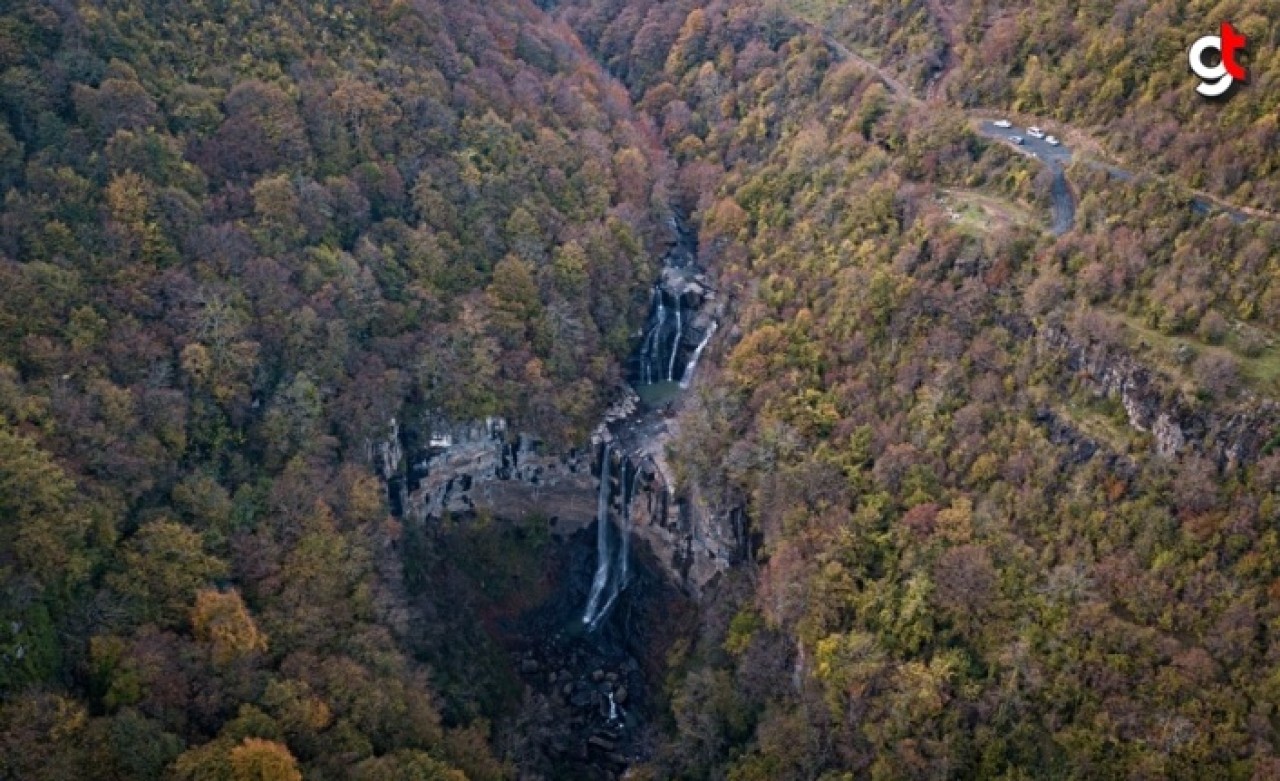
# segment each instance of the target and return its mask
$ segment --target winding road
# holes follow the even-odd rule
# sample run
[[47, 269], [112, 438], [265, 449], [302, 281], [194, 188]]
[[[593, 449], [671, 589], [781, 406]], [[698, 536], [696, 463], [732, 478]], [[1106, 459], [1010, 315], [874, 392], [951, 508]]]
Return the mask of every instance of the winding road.
[[[1050, 192], [1052, 233], [1062, 235], [1074, 227], [1076, 199], [1064, 172], [1075, 156], [1065, 142], [1054, 146], [1026, 134], [1025, 127], [999, 128], [989, 118], [991, 110], [971, 109], [966, 111], [976, 122], [981, 135], [1009, 144], [1016, 150], [1045, 164], [1053, 174]], [[926, 101], [915, 94], [891, 72], [850, 49], [829, 33], [819, 31], [824, 42], [840, 61], [851, 61], [875, 74], [894, 97], [916, 106], [927, 105]], [[1250, 219], [1280, 220], [1280, 213], [1234, 205], [1203, 191], [1191, 189], [1188, 205], [1196, 214], [1209, 215], [1219, 209], [1237, 223]], [[1159, 178], [1155, 175], [1133, 171], [1082, 155], [1082, 162], [1107, 172], [1114, 178], [1125, 181]], [[1071, 134], [1088, 139], [1087, 135], [1077, 129], [1046, 120], [1043, 126], [1051, 125], [1062, 129], [1059, 136]], [[944, 72], [931, 87], [929, 97], [932, 102], [940, 101], [941, 89], [934, 89], [946, 74], [944, 67]], [[1014, 135], [1024, 138], [1022, 145], [1016, 145], [1009, 139]], [[941, 19], [944, 29], [955, 20]]]
[[822, 33], [824, 43], [835, 53], [837, 61], [852, 61], [875, 74], [885, 85], [892, 95], [915, 105], [923, 105], [924, 101], [917, 96], [890, 72], [869, 60], [865, 57], [852, 51], [833, 36], [827, 33]]
[[[982, 120], [978, 126], [983, 135], [1005, 142], [1018, 152], [1041, 161], [1047, 166], [1053, 175], [1050, 192], [1051, 210], [1051, 228], [1054, 235], [1061, 235], [1069, 231], [1074, 224], [1076, 205], [1075, 199], [1065, 175], [1065, 168], [1071, 163], [1073, 155], [1069, 147], [1064, 142], [1054, 145], [1028, 134], [1026, 129], [1017, 127], [1003, 128], [998, 126], [992, 120]], [[1020, 138], [1022, 143], [1014, 143], [1013, 138]]]
[[[1018, 128], [1003, 129], [996, 127], [992, 121], [986, 120], [979, 123], [979, 130], [985, 135], [1008, 143], [1023, 154], [1039, 159], [1047, 165], [1053, 174], [1050, 194], [1051, 204], [1051, 229], [1056, 236], [1068, 232], [1074, 224], [1076, 206], [1075, 199], [1065, 175], [1065, 167], [1071, 163], [1072, 153], [1065, 145], [1051, 146], [1042, 140], [1026, 137], [1023, 146], [1012, 145], [1010, 137], [1026, 133]], [[840, 61], [851, 61], [872, 72], [881, 80], [892, 95], [916, 106], [926, 105], [925, 101], [916, 95], [892, 74], [885, 69], [849, 49], [832, 35], [823, 33], [823, 40]]]

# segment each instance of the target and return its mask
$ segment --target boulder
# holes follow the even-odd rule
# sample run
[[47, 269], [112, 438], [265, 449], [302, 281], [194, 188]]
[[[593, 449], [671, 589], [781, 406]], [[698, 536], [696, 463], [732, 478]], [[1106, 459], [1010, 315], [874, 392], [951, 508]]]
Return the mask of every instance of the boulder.
[[598, 735], [593, 735], [588, 741], [588, 745], [606, 752], [612, 752], [616, 747], [615, 743], [605, 738]]

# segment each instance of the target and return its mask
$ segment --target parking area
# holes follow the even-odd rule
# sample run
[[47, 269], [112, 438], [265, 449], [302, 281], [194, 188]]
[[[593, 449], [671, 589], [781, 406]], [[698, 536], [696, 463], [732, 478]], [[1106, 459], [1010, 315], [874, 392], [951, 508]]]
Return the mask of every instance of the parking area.
[[1055, 235], [1061, 235], [1072, 228], [1075, 214], [1075, 200], [1065, 176], [1065, 168], [1071, 163], [1072, 153], [1064, 143], [1050, 144], [1043, 138], [1035, 138], [1029, 134], [1027, 128], [1014, 125], [1008, 128], [998, 127], [994, 120], [982, 120], [979, 124], [980, 131], [983, 135], [1009, 143], [1016, 137], [1021, 139], [1021, 143], [1015, 146], [1018, 150], [1045, 163], [1053, 177], [1049, 196], [1051, 207], [1051, 229]]
[[1051, 145], [1044, 140], [1035, 138], [1027, 133], [1027, 128], [1015, 125], [1009, 128], [1000, 128], [991, 120], [983, 120], [980, 124], [980, 130], [984, 135], [1006, 141], [1010, 141], [1014, 137], [1021, 137], [1024, 142], [1019, 146], [1021, 150], [1046, 162], [1053, 163], [1065, 167], [1071, 162], [1072, 154], [1069, 148], [1063, 142], [1056, 146]]

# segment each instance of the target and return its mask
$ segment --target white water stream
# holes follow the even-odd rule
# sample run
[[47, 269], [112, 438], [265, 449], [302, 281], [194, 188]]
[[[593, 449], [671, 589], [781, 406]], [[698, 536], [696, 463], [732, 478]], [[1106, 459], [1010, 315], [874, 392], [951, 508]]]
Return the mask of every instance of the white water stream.
[[593, 628], [604, 612], [598, 609], [601, 597], [609, 581], [610, 567], [608, 509], [610, 487], [611, 443], [604, 443], [597, 506], [597, 542], [598, 562], [592, 585], [588, 602], [582, 618], [583, 623]]
[[681, 301], [677, 299], [675, 328], [672, 340], [671, 352], [667, 372], [667, 381], [674, 381], [674, 369], [682, 335], [682, 325], [681, 318], [682, 312]]
[[690, 385], [693, 379], [697, 364], [703, 352], [717, 329], [717, 323], [713, 321], [703, 339], [700, 341], [685, 368], [679, 385], [683, 389], [687, 389]]

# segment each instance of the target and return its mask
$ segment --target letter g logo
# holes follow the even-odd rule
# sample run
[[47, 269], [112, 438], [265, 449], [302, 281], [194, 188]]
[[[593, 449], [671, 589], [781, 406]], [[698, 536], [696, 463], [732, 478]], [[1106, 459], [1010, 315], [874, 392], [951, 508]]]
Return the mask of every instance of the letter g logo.
[[[1246, 77], [1246, 71], [1237, 61], [1236, 54], [1245, 44], [1246, 40], [1245, 36], [1238, 34], [1229, 22], [1223, 22], [1220, 29], [1220, 35], [1205, 36], [1197, 40], [1192, 46], [1189, 52], [1189, 63], [1192, 70], [1202, 81], [1195, 91], [1206, 97], [1217, 97], [1226, 93], [1237, 79], [1243, 81]], [[1215, 66], [1207, 66], [1204, 62], [1204, 53], [1209, 50], [1214, 50], [1220, 53], [1221, 61]]]

